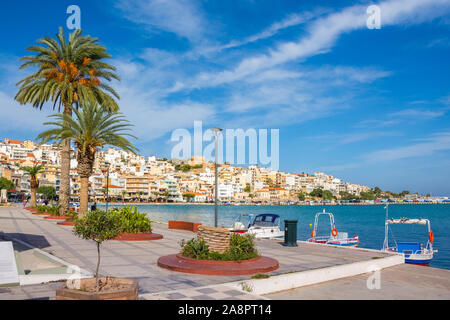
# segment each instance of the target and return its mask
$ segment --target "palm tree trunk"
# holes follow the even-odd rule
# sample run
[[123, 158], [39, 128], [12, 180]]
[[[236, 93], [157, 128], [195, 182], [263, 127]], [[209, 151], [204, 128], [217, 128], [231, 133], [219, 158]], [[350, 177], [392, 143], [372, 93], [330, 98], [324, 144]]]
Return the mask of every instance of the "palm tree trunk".
[[88, 190], [89, 186], [89, 182], [88, 177], [81, 177], [80, 180], [81, 180], [80, 193], [80, 218], [83, 218], [88, 211], [88, 207], [89, 195]]
[[30, 206], [32, 207], [36, 207], [36, 195], [37, 189], [39, 185], [37, 179], [37, 177], [32, 175], [30, 179], [30, 187], [31, 193]]
[[[70, 140], [62, 142], [61, 159], [61, 173], [60, 180], [59, 203], [59, 207], [60, 215], [65, 215], [69, 211], [70, 185]], [[64, 109], [64, 113], [72, 116], [72, 110], [70, 104], [66, 103]]]
[[36, 207], [36, 188], [31, 188], [31, 193], [30, 206], [32, 207]]

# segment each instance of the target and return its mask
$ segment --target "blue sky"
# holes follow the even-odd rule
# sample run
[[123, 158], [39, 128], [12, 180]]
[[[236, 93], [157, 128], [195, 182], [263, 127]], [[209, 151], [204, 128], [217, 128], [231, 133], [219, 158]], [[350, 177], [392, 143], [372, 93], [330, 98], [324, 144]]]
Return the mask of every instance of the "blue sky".
[[[139, 138], [137, 145], [144, 155], [170, 156], [173, 145], [170, 141], [171, 133], [178, 128], [192, 129], [195, 120], [202, 120], [204, 127], [280, 129], [280, 170], [290, 172], [308, 172], [323, 171], [349, 181], [398, 192], [404, 189], [437, 195], [450, 195], [450, 0], [323, 1], [256, 1], [169, 0], [39, 1], [18, 0], [1, 4], [0, 85], [0, 138], [32, 139], [43, 129], [41, 124], [52, 111], [50, 105], [40, 111], [14, 103], [15, 85], [28, 72], [18, 72], [19, 58], [27, 54], [26, 48], [43, 36], [54, 36], [59, 26], [66, 26], [66, 8], [73, 3], [81, 7], [83, 33], [98, 37], [113, 57], [110, 62], [116, 65], [122, 81], [111, 84], [119, 91], [121, 111], [135, 124], [135, 133]], [[381, 12], [381, 29], [368, 29], [366, 9], [371, 4], [379, 5]]]

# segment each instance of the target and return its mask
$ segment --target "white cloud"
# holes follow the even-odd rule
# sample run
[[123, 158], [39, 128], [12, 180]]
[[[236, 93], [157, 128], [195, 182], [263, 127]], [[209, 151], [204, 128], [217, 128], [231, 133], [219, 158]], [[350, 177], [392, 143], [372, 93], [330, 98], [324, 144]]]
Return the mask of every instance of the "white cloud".
[[43, 123], [49, 120], [46, 116], [56, 113], [49, 105], [45, 105], [42, 110], [34, 108], [30, 105], [21, 105], [13, 99], [15, 98], [1, 91], [0, 92], [0, 120], [1, 126], [0, 130], [6, 133], [10, 131], [13, 132], [18, 132], [30, 134], [30, 139], [34, 139], [44, 128]]
[[179, 128], [192, 128], [195, 120], [203, 120], [205, 123], [216, 120], [214, 116], [215, 112], [213, 106], [191, 101], [173, 102], [169, 103], [154, 97], [150, 94], [131, 88], [120, 87], [118, 91], [121, 95], [120, 105], [121, 111], [134, 126], [133, 131], [138, 138], [140, 143], [144, 143], [161, 137], [172, 130]]
[[145, 26], [150, 30], [155, 32], [161, 30], [177, 34], [178, 36], [187, 38], [192, 41], [196, 41], [200, 40], [207, 29], [207, 25], [197, 5], [196, 1], [186, 0], [118, 0], [115, 6], [122, 11], [127, 19]]
[[276, 34], [280, 31], [287, 28], [304, 24], [309, 21], [321, 14], [325, 11], [322, 9], [311, 12], [306, 12], [299, 14], [291, 14], [282, 20], [274, 23], [267, 28], [260, 32], [256, 34], [243, 39], [244, 40], [235, 40], [230, 42], [230, 43], [213, 48], [216, 51], [220, 51], [224, 50], [238, 47], [264, 39], [269, 38]]
[[[242, 79], [250, 75], [291, 61], [305, 59], [312, 56], [328, 52], [336, 42], [342, 34], [367, 27], [366, 23], [368, 17], [366, 13], [367, 5], [356, 5], [344, 9], [339, 12], [333, 13], [325, 17], [314, 20], [307, 25], [307, 34], [297, 41], [285, 42], [269, 49], [267, 53], [244, 58], [232, 69], [211, 73], [201, 73], [193, 80], [177, 86], [181, 89], [188, 88], [212, 87]], [[388, 0], [379, 4], [382, 15], [382, 27], [386, 27], [391, 25], [420, 23], [446, 14], [449, 10], [447, 0]]]
[[342, 134], [340, 133], [333, 133], [316, 136], [311, 137], [312, 139], [316, 139], [320, 140], [327, 141], [333, 144], [333, 146], [350, 144], [354, 143], [368, 140], [381, 137], [390, 136], [397, 136], [401, 134], [397, 132], [379, 131], [370, 131], [368, 132], [358, 132]]
[[411, 145], [394, 148], [375, 151], [367, 154], [362, 157], [367, 162], [372, 162], [391, 161], [414, 157], [420, 157], [433, 155], [435, 152], [439, 151], [450, 150], [450, 132], [442, 132], [426, 138], [422, 139], [423, 142], [416, 143]]
[[410, 109], [407, 109], [389, 114], [389, 116], [394, 117], [409, 118], [421, 120], [426, 120], [435, 118], [440, 117], [445, 114], [445, 111], [441, 110], [434, 110], [436, 111], [430, 110]]

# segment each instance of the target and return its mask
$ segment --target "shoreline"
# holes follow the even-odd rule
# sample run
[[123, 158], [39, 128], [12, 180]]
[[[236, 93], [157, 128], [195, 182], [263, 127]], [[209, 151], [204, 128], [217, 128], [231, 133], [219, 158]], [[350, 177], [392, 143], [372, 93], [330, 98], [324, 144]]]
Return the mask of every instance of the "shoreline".
[[[218, 204], [222, 207], [231, 206], [347, 206], [358, 205], [362, 206], [383, 205], [446, 205], [450, 205], [450, 202], [440, 202], [418, 203], [412, 203], [406, 202], [408, 203], [325, 203], [303, 204]], [[156, 203], [152, 202], [146, 203], [142, 203], [124, 202], [126, 203], [118, 202], [109, 202], [107, 206], [114, 205], [123, 205], [140, 206], [144, 205], [155, 206], [172, 206], [181, 205], [204, 206], [214, 206], [214, 203]], [[106, 206], [106, 202], [97, 202], [97, 206]]]

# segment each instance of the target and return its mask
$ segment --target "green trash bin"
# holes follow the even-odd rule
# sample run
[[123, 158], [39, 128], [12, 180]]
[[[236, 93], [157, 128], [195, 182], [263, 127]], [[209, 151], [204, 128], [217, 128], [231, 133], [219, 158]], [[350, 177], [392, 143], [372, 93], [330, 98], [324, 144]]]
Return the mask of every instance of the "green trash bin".
[[297, 228], [298, 220], [285, 220], [285, 241], [283, 245], [286, 246], [290, 247], [294, 247], [298, 246], [297, 243]]

